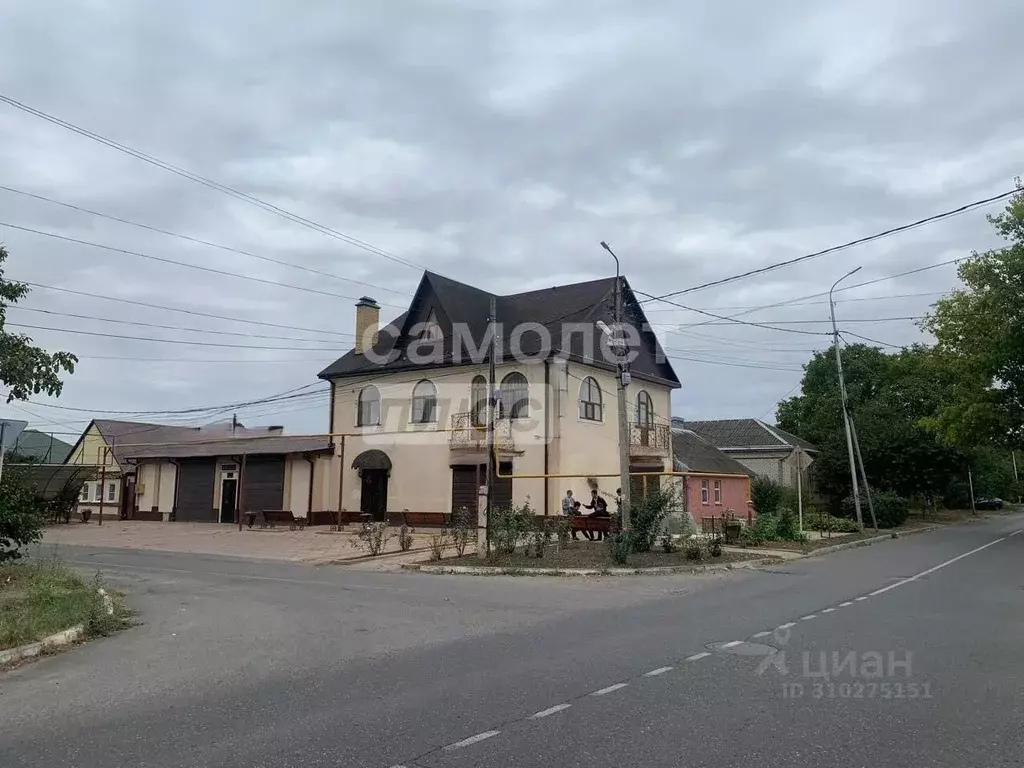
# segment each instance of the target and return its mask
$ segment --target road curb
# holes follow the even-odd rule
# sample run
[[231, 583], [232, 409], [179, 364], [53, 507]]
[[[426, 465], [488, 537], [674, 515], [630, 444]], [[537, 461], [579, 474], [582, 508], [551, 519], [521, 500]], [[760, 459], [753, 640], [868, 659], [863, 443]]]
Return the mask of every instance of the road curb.
[[401, 569], [436, 575], [471, 575], [556, 576], [565, 577], [588, 576], [628, 576], [661, 575], [683, 573], [693, 574], [751, 569], [763, 566], [777, 564], [782, 559], [777, 557], [767, 557], [758, 559], [718, 565], [639, 568], [522, 568], [498, 566], [452, 566], [412, 563], [402, 564]]
[[[891, 540], [895, 537], [891, 533], [870, 538], [822, 548], [806, 553], [800, 553], [800, 559], [829, 554], [841, 551], [870, 545], [884, 541]], [[947, 526], [937, 524], [935, 525], [907, 530], [895, 530], [896, 538], [901, 538], [912, 535], [933, 531]]]
[[352, 564], [358, 564], [373, 561], [380, 561], [395, 557], [412, 554], [424, 553], [430, 551], [430, 546], [415, 548], [405, 551], [383, 553], [379, 555], [365, 555], [352, 558], [339, 559], [335, 558], [331, 559], [320, 559], [304, 561], [307, 564], [318, 566], [330, 565], [341, 566]]
[[0, 651], [0, 665], [5, 665], [27, 658], [31, 658], [39, 655], [48, 649], [61, 647], [75, 642], [83, 635], [85, 630], [84, 625], [79, 625], [49, 636], [37, 642], [10, 649]]

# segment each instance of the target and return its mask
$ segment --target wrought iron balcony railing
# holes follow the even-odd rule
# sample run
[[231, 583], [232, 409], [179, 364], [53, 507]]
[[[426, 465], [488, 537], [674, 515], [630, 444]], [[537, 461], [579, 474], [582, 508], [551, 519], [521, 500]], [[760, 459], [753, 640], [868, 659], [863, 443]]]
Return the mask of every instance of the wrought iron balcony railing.
[[631, 456], [650, 456], [667, 457], [671, 455], [671, 430], [669, 424], [643, 424], [631, 423], [630, 428], [630, 437], [629, 452]]
[[[451, 430], [449, 434], [449, 445], [452, 450], [486, 450], [487, 444], [487, 434], [486, 425], [482, 423], [478, 413], [467, 412], [453, 414], [451, 418]], [[514, 447], [511, 422], [508, 418], [497, 418], [494, 424], [494, 433], [495, 449], [500, 450], [508, 450]]]

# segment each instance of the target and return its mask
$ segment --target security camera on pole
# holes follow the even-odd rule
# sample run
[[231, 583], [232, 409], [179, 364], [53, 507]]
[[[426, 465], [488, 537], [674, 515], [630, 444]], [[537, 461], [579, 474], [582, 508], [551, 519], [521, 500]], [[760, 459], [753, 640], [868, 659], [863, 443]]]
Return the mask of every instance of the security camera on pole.
[[609, 329], [605, 323], [599, 321], [598, 326], [608, 339], [609, 346], [617, 359], [617, 398], [619, 445], [619, 458], [621, 501], [621, 527], [624, 532], [630, 528], [631, 492], [629, 478], [629, 451], [630, 433], [628, 419], [626, 389], [630, 382], [630, 375], [627, 357], [629, 352], [626, 339], [622, 335], [623, 305], [619, 259], [606, 242], [602, 241], [601, 246], [614, 258], [616, 265], [616, 272], [614, 294], [614, 329]]

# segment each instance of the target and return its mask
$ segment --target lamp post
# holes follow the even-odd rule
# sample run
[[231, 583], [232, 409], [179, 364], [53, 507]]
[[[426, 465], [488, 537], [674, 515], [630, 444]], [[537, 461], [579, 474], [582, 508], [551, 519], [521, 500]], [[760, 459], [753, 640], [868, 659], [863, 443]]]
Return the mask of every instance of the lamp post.
[[629, 439], [630, 433], [628, 421], [626, 390], [630, 378], [626, 356], [628, 350], [622, 348], [626, 341], [620, 337], [623, 312], [620, 267], [619, 259], [606, 242], [602, 241], [600, 245], [615, 259], [616, 269], [614, 299], [614, 336], [610, 336], [609, 341], [617, 358], [617, 395], [619, 458], [621, 501], [621, 527], [624, 532], [630, 527], [631, 492], [629, 477]]
[[835, 281], [829, 292], [829, 301], [833, 331], [833, 337], [840, 391], [849, 465], [851, 476], [853, 496], [857, 519], [858, 529], [863, 532], [863, 520], [859, 494], [859, 490], [848, 404], [839, 343], [839, 334], [836, 322], [835, 305], [833, 298], [833, 292], [840, 283], [860, 270], [860, 265]]

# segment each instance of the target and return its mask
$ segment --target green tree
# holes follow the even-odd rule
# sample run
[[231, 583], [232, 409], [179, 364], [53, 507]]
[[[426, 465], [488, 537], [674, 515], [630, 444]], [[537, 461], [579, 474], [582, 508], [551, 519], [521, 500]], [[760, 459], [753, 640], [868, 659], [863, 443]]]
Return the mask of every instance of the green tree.
[[929, 423], [950, 443], [973, 446], [987, 443], [1020, 448], [1024, 443], [1024, 187], [1017, 178], [1018, 193], [1010, 199], [1003, 213], [987, 218], [1009, 245], [980, 254], [960, 264], [958, 275], [964, 286], [936, 303], [933, 311], [921, 324], [936, 337], [938, 353], [948, 357], [959, 372], [955, 397], [943, 406]]
[[[843, 348], [843, 359], [851, 412], [856, 424], [866, 471], [871, 487], [907, 497], [944, 498], [951, 477], [966, 473], [967, 459], [960, 450], [941, 441], [938, 436], [927, 428], [926, 423], [952, 396], [958, 378], [946, 359], [926, 347], [914, 346], [892, 355], [860, 343]], [[852, 492], [834, 350], [816, 353], [805, 367], [801, 394], [779, 404], [777, 415], [781, 427], [815, 443], [820, 451], [812, 468], [819, 490], [836, 505]]]
[[32, 339], [24, 334], [13, 334], [5, 331], [6, 307], [17, 303], [29, 293], [29, 286], [5, 279], [3, 266], [8, 256], [6, 249], [0, 244], [0, 382], [8, 389], [7, 402], [28, 399], [30, 395], [44, 393], [51, 396], [58, 396], [63, 389], [62, 373], [73, 373], [77, 357], [67, 352], [49, 353], [32, 344]]
[[21, 557], [20, 548], [41, 539], [43, 526], [43, 509], [36, 499], [34, 489], [21, 472], [10, 470], [4, 471], [0, 480], [0, 562]]

